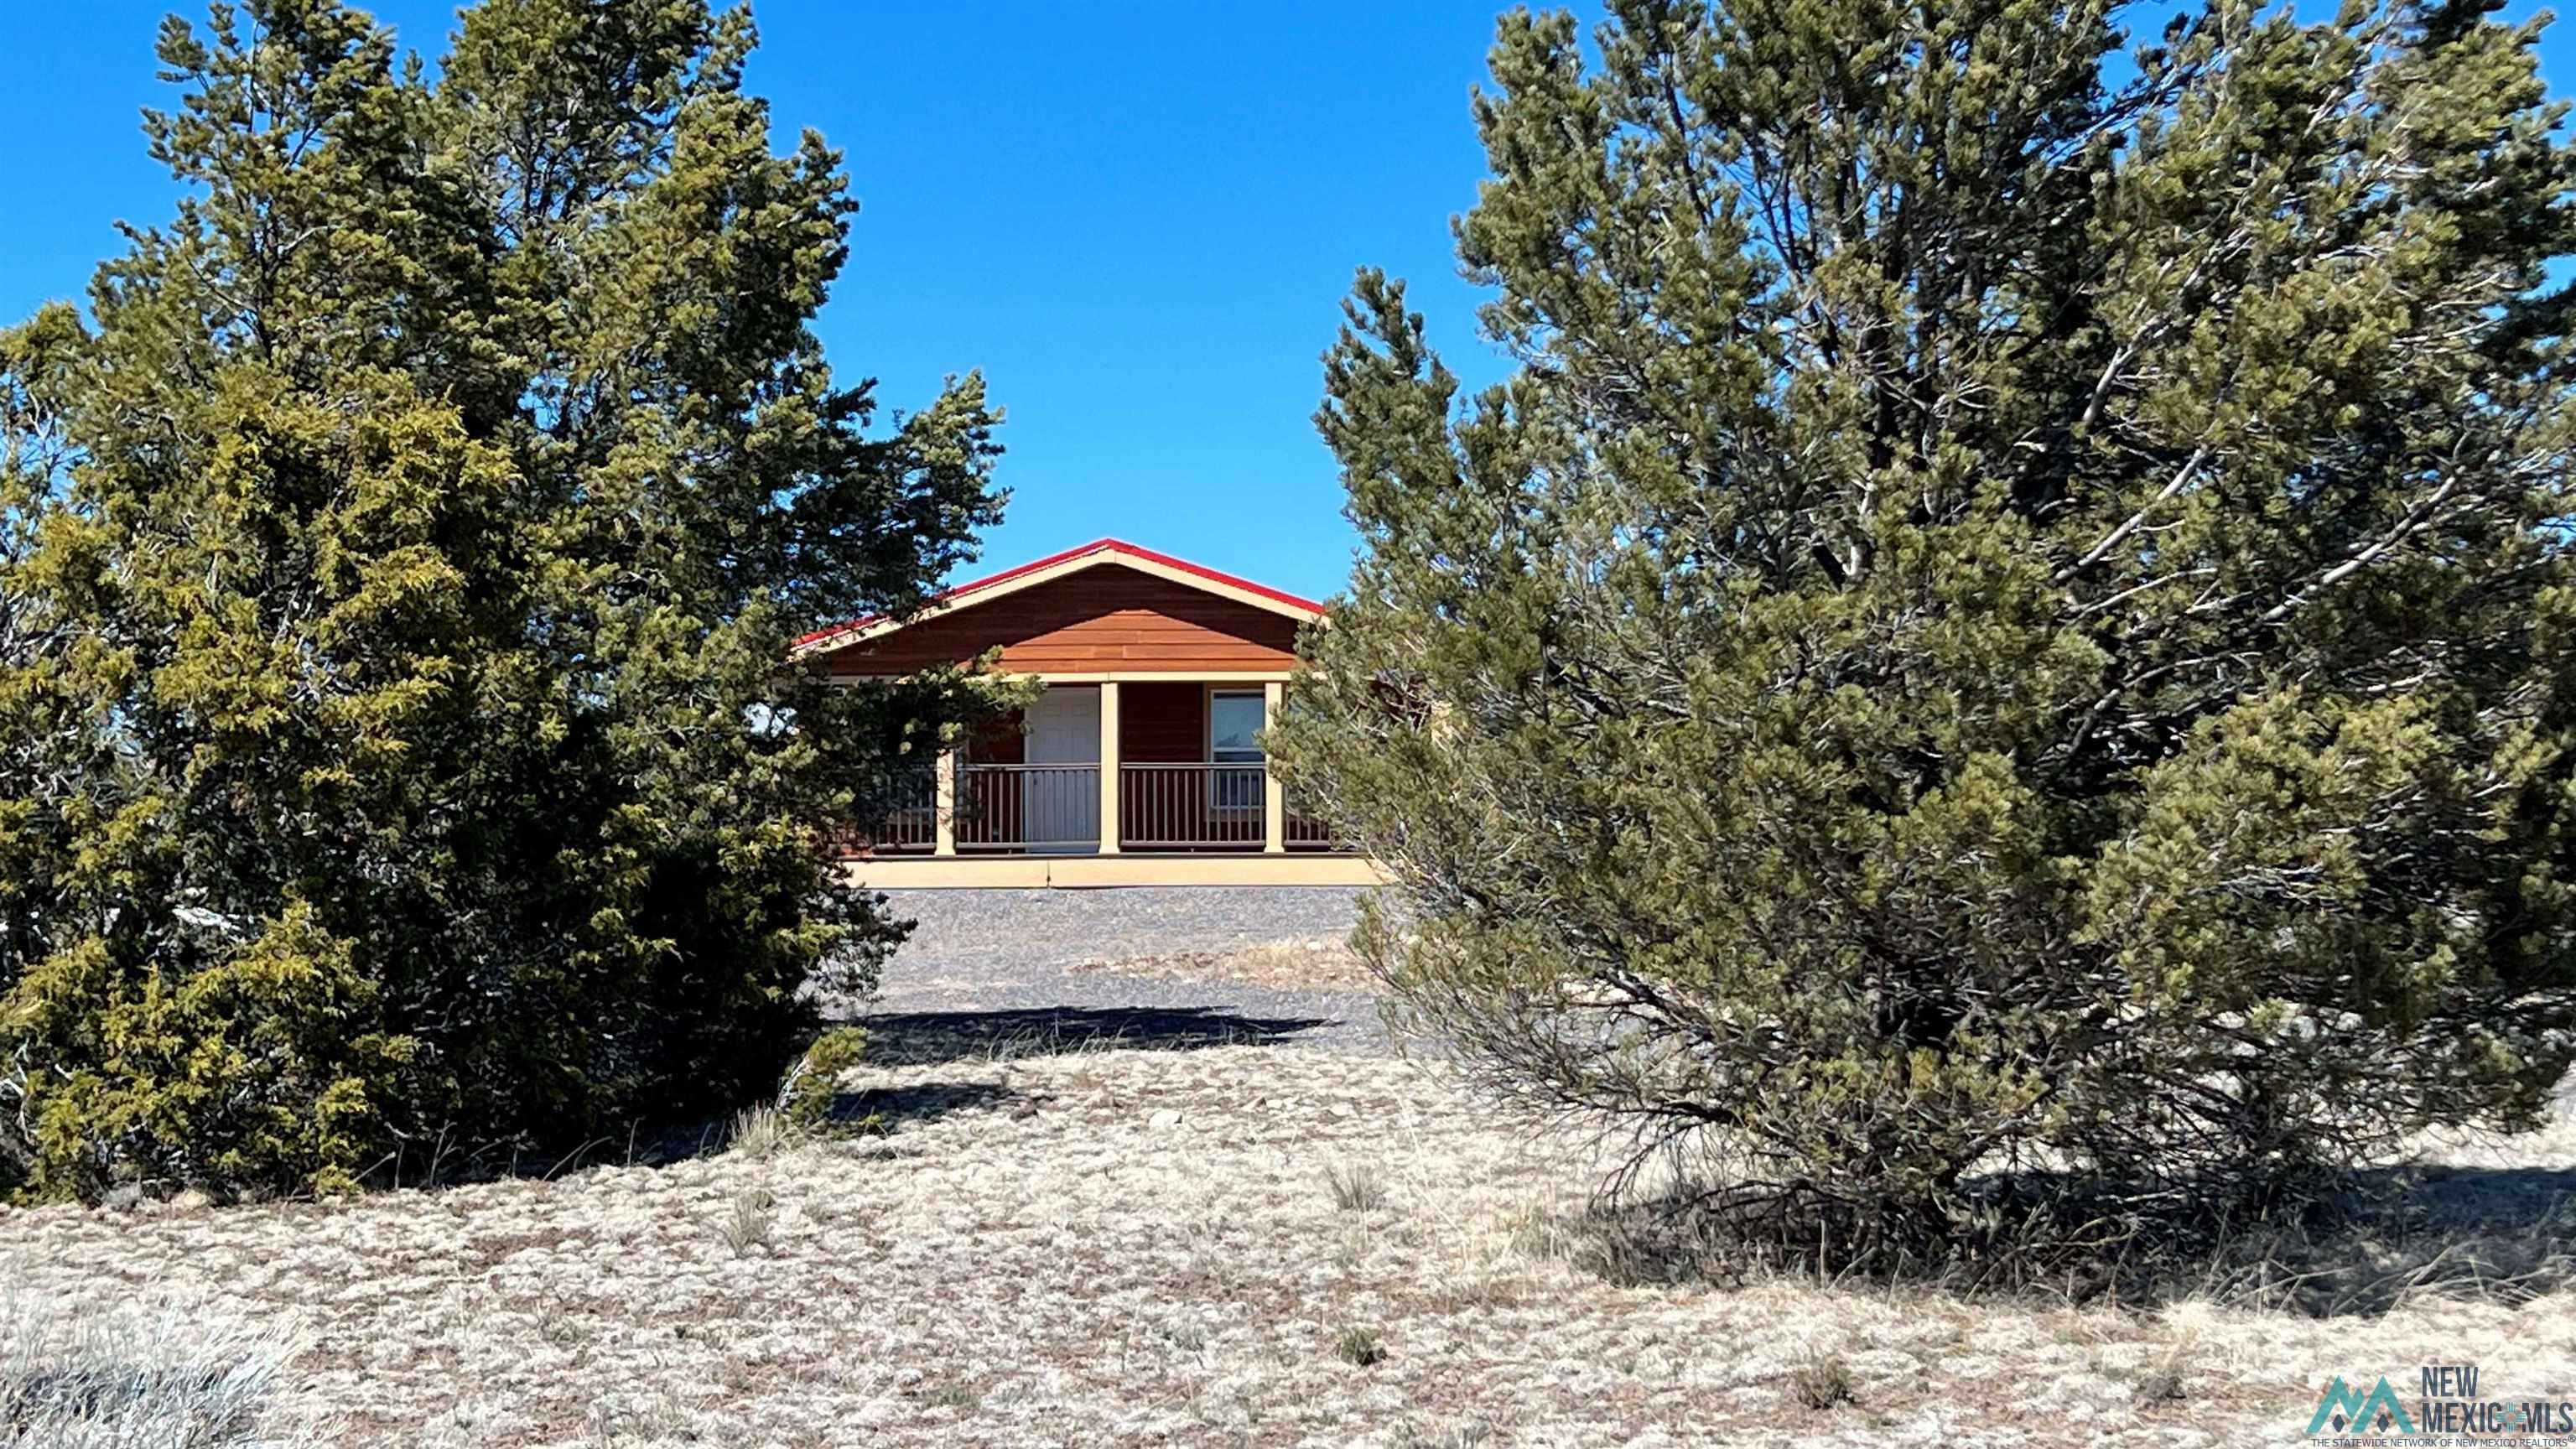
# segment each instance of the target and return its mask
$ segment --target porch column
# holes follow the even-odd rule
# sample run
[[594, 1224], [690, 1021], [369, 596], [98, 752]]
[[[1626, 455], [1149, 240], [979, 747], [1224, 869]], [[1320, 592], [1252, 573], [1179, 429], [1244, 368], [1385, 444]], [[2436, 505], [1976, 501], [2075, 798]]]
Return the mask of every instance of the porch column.
[[[1264, 853], [1281, 855], [1285, 849], [1284, 785], [1278, 773], [1271, 765], [1265, 742], [1264, 757], [1264, 822], [1265, 828]], [[1285, 686], [1276, 680], [1264, 684], [1264, 733], [1276, 723], [1281, 713]]]
[[1099, 839], [1098, 852], [1103, 855], [1118, 854], [1120, 846], [1120, 686], [1115, 680], [1104, 680], [1099, 687]]
[[955, 812], [957, 772], [957, 751], [953, 748], [943, 748], [938, 755], [935, 770], [934, 809], [934, 856], [949, 857], [956, 855]]

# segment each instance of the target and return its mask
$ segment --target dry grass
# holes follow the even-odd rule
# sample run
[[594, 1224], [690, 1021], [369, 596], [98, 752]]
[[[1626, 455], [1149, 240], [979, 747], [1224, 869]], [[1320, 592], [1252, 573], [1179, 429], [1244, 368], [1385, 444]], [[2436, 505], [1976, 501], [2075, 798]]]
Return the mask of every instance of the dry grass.
[[750, 1185], [736, 1191], [728, 1213], [720, 1225], [720, 1235], [737, 1258], [748, 1256], [755, 1248], [765, 1247], [770, 1243], [777, 1199], [773, 1191], [764, 1185]]
[[1376, 1165], [1365, 1161], [1330, 1164], [1325, 1169], [1326, 1183], [1337, 1209], [1346, 1212], [1372, 1212], [1385, 1204], [1385, 1189]]
[[1793, 1394], [1800, 1404], [1809, 1410], [1826, 1410], [1849, 1402], [1854, 1398], [1852, 1374], [1848, 1364], [1840, 1354], [1812, 1347], [1791, 1365], [1788, 1377]]
[[1377, 993], [1383, 984], [1342, 940], [1319, 937], [1262, 942], [1229, 950], [1193, 950], [1153, 956], [1079, 961], [1066, 969], [1070, 971], [1173, 980], [1237, 982], [1272, 989], [1319, 990]]
[[254, 1328], [200, 1310], [174, 1305], [76, 1310], [64, 1300], [0, 1300], [0, 1449], [249, 1449], [286, 1424], [270, 1402], [282, 1369], [298, 1350], [283, 1322]]
[[[1678, 1446], [1717, 1443], [2197, 1447], [2298, 1442], [2327, 1377], [2411, 1376], [2422, 1362], [2475, 1363], [2498, 1396], [2561, 1398], [2576, 1381], [2576, 1291], [2544, 1274], [2503, 1295], [2420, 1267], [2426, 1253], [2475, 1258], [2486, 1249], [2430, 1227], [2344, 1247], [2367, 1270], [2415, 1282], [2389, 1311], [2316, 1318], [2227, 1293], [2140, 1309], [1987, 1299], [1760, 1275], [1731, 1285], [1681, 1273], [1584, 1207], [1600, 1162], [1583, 1146], [1499, 1119], [1418, 1068], [1370, 1057], [1287, 1048], [1219, 1047], [1188, 1052], [1111, 1051], [864, 1068], [852, 1084], [909, 1104], [882, 1138], [785, 1143], [682, 1162], [311, 1205], [0, 1212], [0, 1281], [65, 1324], [102, 1321], [177, 1298], [202, 1322], [308, 1344], [257, 1402], [281, 1442], [362, 1445], [829, 1445]], [[2536, 1191], [2576, 1166], [2576, 1130], [2534, 1142], [2457, 1145], [2452, 1183], [2474, 1181], [2484, 1151]], [[1376, 1208], [1344, 1210], [1327, 1174], [1364, 1160], [1385, 1189]], [[1809, 1408], [1796, 1375], [1822, 1353], [1840, 1363], [1847, 1400]], [[763, 1239], [737, 1252], [725, 1223], [765, 1192]], [[1338, 1345], [1363, 1329], [1378, 1359], [1361, 1370]]]
[[2186, 1397], [2184, 1386], [2197, 1347], [2198, 1331], [2196, 1324], [2184, 1323], [2171, 1344], [2143, 1367], [2133, 1385], [2133, 1396], [2144, 1403], [2177, 1400]]
[[767, 1161], [793, 1144], [796, 1134], [788, 1115], [771, 1105], [758, 1105], [739, 1112], [733, 1120], [728, 1142], [728, 1150], [744, 1154], [756, 1160]]

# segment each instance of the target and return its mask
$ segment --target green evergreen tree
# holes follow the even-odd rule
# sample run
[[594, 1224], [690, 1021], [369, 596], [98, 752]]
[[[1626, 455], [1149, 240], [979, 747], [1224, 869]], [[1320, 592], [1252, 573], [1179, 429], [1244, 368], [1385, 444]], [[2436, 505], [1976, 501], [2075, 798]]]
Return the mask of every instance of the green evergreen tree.
[[1868, 1256], [1951, 1244], [2000, 1188], [1981, 1167], [2059, 1164], [2170, 1202], [2274, 1192], [2432, 1123], [2531, 1124], [2569, 1063], [2576, 1006], [2576, 635], [2569, 558], [2569, 292], [2546, 271], [2576, 241], [2572, 158], [2534, 65], [2539, 25], [2497, 25], [2479, 4], [2352, 3], [2319, 24], [2235, 0], [2203, 0], [2133, 45], [2124, 7], [2085, 0], [1617, 0], [1588, 48], [1567, 16], [1506, 15], [1474, 113], [1493, 175], [1456, 235], [1512, 375], [1463, 401], [1396, 283], [1362, 272], [1318, 422], [1341, 463], [1365, 551], [1274, 745], [1292, 777], [1391, 869], [1400, 910], [1372, 914], [1362, 938], [1416, 1024], [1446, 1032], [1497, 1090], [1715, 1149], [1709, 1204]]
[[980, 715], [986, 688], [965, 675], [842, 691], [788, 661], [801, 632], [860, 613], [914, 608], [995, 516], [993, 414], [975, 377], [882, 426], [870, 387], [837, 382], [809, 326], [843, 265], [850, 201], [839, 157], [814, 135], [774, 156], [767, 107], [740, 87], [751, 21], [692, 0], [492, 0], [465, 12], [434, 83], [366, 14], [328, 0], [262, 0], [163, 27], [158, 52], [181, 105], [146, 117], [151, 149], [185, 188], [176, 213], [99, 270], [86, 318], [54, 306], [0, 343], [0, 1190], [89, 1195], [114, 1180], [330, 1190], [397, 1156], [559, 1149], [595, 1132], [721, 1105], [772, 1087], [809, 1021], [808, 983], [862, 985], [899, 930], [833, 873], [824, 843], [916, 772], [935, 733]]

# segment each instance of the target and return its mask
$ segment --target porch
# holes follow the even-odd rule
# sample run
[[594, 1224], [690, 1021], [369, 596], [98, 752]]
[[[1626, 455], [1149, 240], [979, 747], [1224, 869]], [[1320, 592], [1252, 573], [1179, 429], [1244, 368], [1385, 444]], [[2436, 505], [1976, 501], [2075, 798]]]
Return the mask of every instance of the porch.
[[865, 884], [879, 887], [1299, 884], [1374, 884], [1378, 874], [1290, 796], [1260, 749], [1260, 737], [1281, 706], [1284, 680], [1151, 678], [1047, 683], [1031, 708], [966, 746], [943, 754], [927, 774], [904, 787], [908, 798], [853, 853], [848, 868]]
[[866, 618], [807, 637], [798, 649], [844, 677], [887, 677], [980, 659], [1043, 687], [1027, 711], [898, 784], [895, 809], [852, 847], [847, 868], [867, 886], [1366, 885], [1381, 879], [1373, 863], [1337, 843], [1271, 771], [1259, 741], [1295, 675], [1297, 631], [1326, 623], [1322, 604], [1115, 539], [1102, 539], [945, 592], [910, 619]]

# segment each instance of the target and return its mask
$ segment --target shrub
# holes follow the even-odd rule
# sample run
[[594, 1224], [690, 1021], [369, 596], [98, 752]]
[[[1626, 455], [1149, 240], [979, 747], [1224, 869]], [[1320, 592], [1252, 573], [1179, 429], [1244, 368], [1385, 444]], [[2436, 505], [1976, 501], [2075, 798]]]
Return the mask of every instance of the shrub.
[[1337, 1336], [1334, 1343], [1334, 1354], [1346, 1363], [1361, 1367], [1370, 1367], [1384, 1360], [1386, 1354], [1376, 1330], [1362, 1326], [1352, 1326], [1344, 1328]]
[[793, 1128], [805, 1131], [818, 1130], [827, 1124], [837, 1101], [839, 1079], [862, 1062], [868, 1036], [859, 1028], [840, 1028], [821, 1034], [790, 1069], [779, 1090], [779, 1110]]
[[1947, 1252], [1988, 1216], [2027, 1221], [2049, 1183], [1988, 1170], [2051, 1167], [2114, 1188], [2112, 1211], [2263, 1201], [2437, 1122], [2529, 1127], [2568, 1065], [2576, 1011], [2576, 579], [2570, 570], [2569, 291], [2549, 291], [2545, 264], [2571, 247], [2570, 162], [2535, 67], [2536, 26], [2493, 24], [2475, 8], [2359, 4], [2317, 23], [2229, 4], [2186, 6], [2162, 40], [2120, 57], [2126, 8], [2079, 3], [1968, 11], [1743, 2], [1619, 12], [1588, 50], [1567, 16], [1507, 16], [1475, 114], [1493, 173], [1457, 237], [1516, 373], [1464, 403], [1396, 282], [1361, 274], [1318, 421], [1341, 464], [1364, 553], [1269, 743], [1292, 787], [1386, 866], [1395, 888], [1357, 938], [1409, 1025], [1448, 1036], [1495, 1091], [1633, 1129], [1639, 1158], [1677, 1141], [1721, 1150], [1706, 1206], [1852, 1260]]
[[352, 1168], [380, 1128], [379, 1095], [409, 1067], [416, 1043], [378, 1030], [377, 986], [354, 969], [348, 944], [317, 928], [310, 908], [299, 905], [234, 952], [213, 952], [161, 991], [108, 969], [98, 943], [50, 959], [21, 982], [19, 1029], [35, 1040], [64, 1040], [95, 1031], [105, 1048], [92, 1065], [33, 1097], [29, 1138], [33, 1190], [64, 1194], [106, 1181], [118, 1168], [188, 1182], [230, 1184], [283, 1176], [319, 1192], [353, 1187]]
[[868, 387], [837, 384], [808, 325], [845, 260], [846, 179], [819, 140], [773, 156], [765, 105], [740, 91], [749, 20], [693, 0], [603, 0], [575, 27], [522, 3], [469, 7], [433, 80], [403, 69], [387, 32], [333, 0], [260, 0], [162, 30], [160, 60], [183, 94], [146, 129], [191, 199], [99, 270], [88, 321], [58, 305], [0, 338], [0, 1190], [83, 1196], [115, 1182], [326, 1191], [407, 1156], [548, 1154], [651, 1116], [676, 1122], [764, 1097], [814, 1021], [808, 985], [863, 987], [901, 928], [840, 878], [827, 850], [921, 775], [940, 731], [982, 718], [994, 688], [959, 674], [847, 691], [794, 662], [795, 640], [823, 624], [916, 606], [994, 517], [992, 413], [973, 377], [882, 429]]

